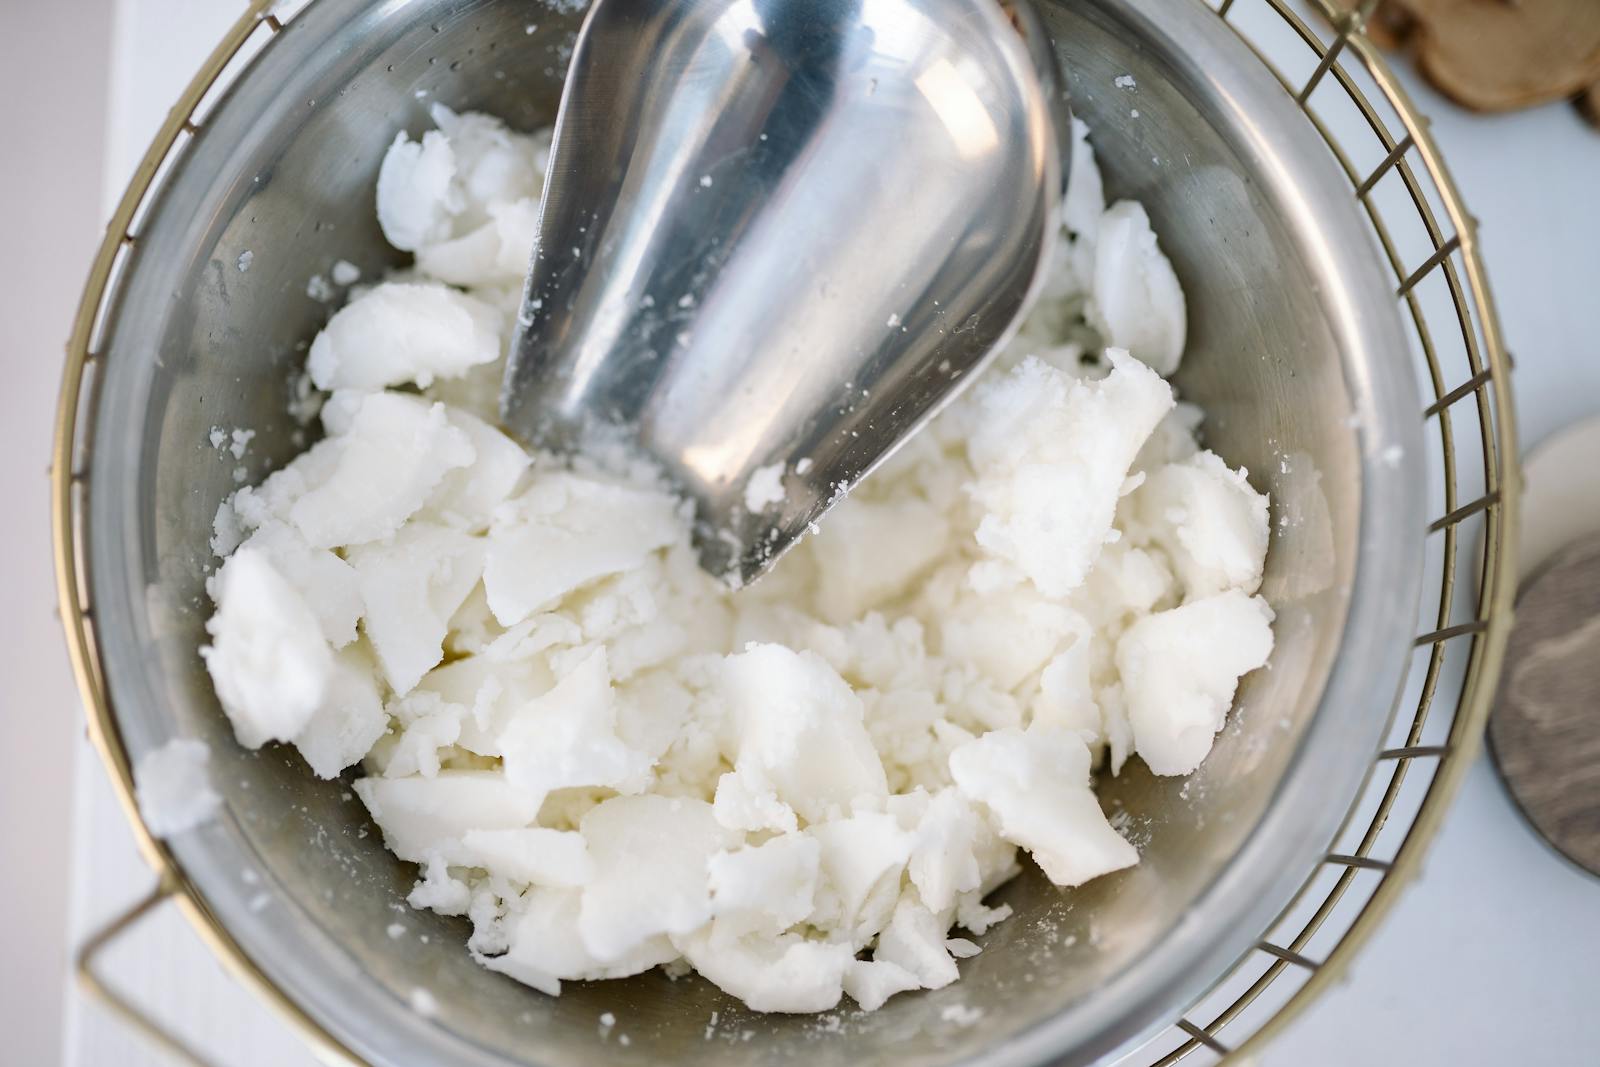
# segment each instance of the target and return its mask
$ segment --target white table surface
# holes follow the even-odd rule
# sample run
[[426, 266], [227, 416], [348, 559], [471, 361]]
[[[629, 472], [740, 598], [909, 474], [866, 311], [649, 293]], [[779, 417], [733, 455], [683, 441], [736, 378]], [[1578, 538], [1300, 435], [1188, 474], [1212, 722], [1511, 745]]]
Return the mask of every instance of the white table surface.
[[[30, 1067], [58, 1061], [67, 915], [66, 884], [71, 823], [71, 772], [81, 721], [53, 606], [46, 474], [61, 353], [83, 276], [100, 235], [99, 214], [111, 0], [77, 0], [25, 5], [0, 0], [0, 69], [11, 92], [0, 149], [0, 203], [6, 206], [0, 249], [0, 352], [6, 376], [0, 397], [0, 545], [0, 854], [9, 859], [0, 881], [0, 1062]], [[30, 97], [19, 89], [49, 87]]]
[[[1309, 1067], [1378, 1064], [1436, 1065], [1582, 1062], [1600, 1049], [1600, 880], [1586, 878], [1552, 858], [1515, 814], [1488, 765], [1479, 761], [1428, 859], [1425, 873], [1355, 965], [1352, 976], [1321, 1001], [1263, 1057], [1267, 1064]], [[1472, 208], [1482, 221], [1485, 253], [1517, 368], [1522, 440], [1530, 446], [1572, 420], [1600, 410], [1600, 212], [1592, 198], [1600, 179], [1600, 134], [1588, 131], [1565, 105], [1498, 119], [1466, 116], [1421, 86], [1413, 86]], [[309, 1064], [312, 1060], [282, 1025], [229, 980], [175, 913], [159, 915], [112, 963], [118, 974], [222, 1063], [244, 1066]], [[238, 9], [224, 0], [115, 0], [119, 15], [113, 39], [111, 117], [103, 208], [106, 212], [181, 84]], [[149, 883], [97, 761], [85, 744], [77, 754], [71, 939], [139, 894]], [[68, 991], [63, 1062], [74, 1067], [141, 1067], [162, 1062], [97, 1008]]]

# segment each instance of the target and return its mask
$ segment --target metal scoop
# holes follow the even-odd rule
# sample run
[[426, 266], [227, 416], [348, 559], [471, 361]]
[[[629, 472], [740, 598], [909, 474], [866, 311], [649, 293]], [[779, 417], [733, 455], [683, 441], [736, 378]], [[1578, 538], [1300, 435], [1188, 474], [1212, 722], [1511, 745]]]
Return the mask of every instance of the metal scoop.
[[1028, 7], [996, 0], [596, 0], [578, 38], [556, 125], [542, 221], [501, 403], [505, 424], [528, 444], [560, 453], [619, 443], [653, 463], [695, 507], [695, 534], [705, 569], [739, 583], [755, 579], [826, 510], [947, 401], [1014, 331], [1038, 286], [1060, 206], [1069, 118], [1049, 43]]

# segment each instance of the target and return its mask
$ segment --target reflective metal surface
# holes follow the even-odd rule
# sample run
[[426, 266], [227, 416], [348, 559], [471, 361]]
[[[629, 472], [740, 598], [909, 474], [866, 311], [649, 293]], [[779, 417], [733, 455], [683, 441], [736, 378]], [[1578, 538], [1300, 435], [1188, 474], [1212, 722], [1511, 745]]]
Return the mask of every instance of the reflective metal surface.
[[[575, 452], [594, 436], [627, 442], [696, 505], [696, 536], [708, 571], [750, 581], [958, 389], [1015, 329], [1039, 282], [1049, 234], [1057, 227], [1062, 168], [1056, 128], [1068, 121], [1045, 38], [1020, 0], [1008, 11], [994, 0], [599, 0], [577, 41], [558, 120], [541, 226], [502, 403], [506, 424], [529, 444]], [[784, 490], [765, 505], [745, 496], [752, 474], [777, 464]]]
[[[1211, 12], [1175, 0], [1055, 0], [1039, 5], [1114, 196], [1141, 198], [1189, 295], [1191, 340], [1179, 387], [1208, 411], [1207, 442], [1250, 472], [1279, 508], [1263, 591], [1279, 614], [1272, 667], [1249, 678], [1214, 752], [1192, 780], [1157, 779], [1132, 767], [1101, 790], [1141, 849], [1141, 865], [1068, 892], [1030, 871], [999, 894], [1018, 913], [986, 934], [956, 985], [895, 999], [867, 1018], [755, 1018], [703, 981], [652, 974], [614, 983], [572, 983], [554, 1000], [479, 968], [464, 951], [465, 922], [400, 910], [417, 872], [388, 853], [345, 783], [317, 781], [293, 751], [244, 752], [234, 742], [200, 661], [212, 515], [235, 485], [232, 460], [206, 443], [211, 426], [255, 428], [248, 473], [255, 481], [304, 447], [287, 409], [288, 379], [331, 308], [305, 295], [306, 278], [348, 258], [370, 277], [401, 263], [372, 218], [371, 187], [395, 129], [424, 130], [430, 101], [499, 112], [521, 129], [552, 122], [578, 17], [528, 0], [313, 0], [209, 107], [152, 205], [134, 222], [92, 351], [69, 492], [82, 516], [79, 608], [93, 621], [87, 673], [104, 686], [102, 735], [125, 767], [175, 735], [208, 741], [223, 817], [159, 849], [211, 940], [329, 1042], [370, 1063], [564, 1067], [691, 1060], [708, 1066], [1095, 1063], [1174, 1018], [1256, 941], [1323, 856], [1373, 763], [1411, 643], [1424, 530], [1422, 410], [1387, 274], [1327, 147], [1281, 85]], [[1138, 80], [1140, 118], [1104, 86], [1125, 72]], [[631, 1045], [601, 1038], [597, 1018], [611, 1011]], [[419, 986], [439, 1004], [431, 1019], [408, 1007]]]

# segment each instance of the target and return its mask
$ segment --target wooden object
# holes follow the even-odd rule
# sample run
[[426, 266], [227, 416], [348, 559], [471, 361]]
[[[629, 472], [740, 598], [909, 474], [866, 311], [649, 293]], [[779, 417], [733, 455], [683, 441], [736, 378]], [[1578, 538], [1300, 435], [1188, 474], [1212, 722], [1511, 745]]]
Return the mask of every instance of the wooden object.
[[[1591, 106], [1585, 110], [1591, 121], [1600, 121], [1600, 0], [1383, 0], [1368, 19], [1367, 32], [1380, 47], [1410, 49], [1420, 70], [1438, 90], [1465, 107], [1488, 112], [1512, 110], [1575, 96]], [[1335, 6], [1348, 11], [1359, 8], [1362, 0], [1333, 0]]]
[[1577, 97], [1577, 105], [1580, 111], [1591, 124], [1600, 127], [1600, 81], [1597, 81]]
[[1547, 568], [1526, 582], [1517, 604], [1517, 619], [1507, 652], [1498, 700], [1489, 725], [1489, 744], [1496, 764], [1514, 800], [1536, 830], [1559, 852], [1589, 872], [1600, 874], [1600, 535], [1591, 535], [1558, 554]]

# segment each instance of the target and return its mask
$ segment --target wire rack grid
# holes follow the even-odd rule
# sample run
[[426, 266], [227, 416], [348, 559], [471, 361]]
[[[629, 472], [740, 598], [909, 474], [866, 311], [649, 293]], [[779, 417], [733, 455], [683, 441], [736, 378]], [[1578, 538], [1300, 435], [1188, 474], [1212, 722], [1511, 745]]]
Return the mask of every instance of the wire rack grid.
[[[1378, 0], [1208, 0], [1214, 12], [1261, 58], [1320, 134], [1345, 175], [1390, 266], [1427, 406], [1431, 512], [1423, 602], [1408, 680], [1390, 735], [1334, 847], [1262, 940], [1173, 1025], [1121, 1059], [1122, 1066], [1246, 1062], [1340, 974], [1420, 868], [1422, 855], [1479, 746], [1510, 626], [1518, 478], [1509, 367], [1478, 249], [1476, 221], [1468, 214], [1422, 116], [1363, 29]], [[201, 905], [165, 847], [145, 830], [132, 799], [131, 767], [115, 726], [99, 664], [83, 554], [84, 497], [97, 357], [105, 317], [153, 192], [235, 75], [306, 3], [253, 0], [206, 61], [161, 127], [108, 226], [69, 340], [52, 467], [52, 506], [59, 605], [75, 672], [89, 712], [90, 732], [113, 777], [145, 856], [161, 875], [157, 889], [84, 943], [77, 966], [86, 988], [151, 1040], [189, 1063], [205, 1059], [104, 981], [95, 969], [100, 953], [164, 900], [174, 898], [218, 955], [332, 1062], [360, 1063], [263, 976]]]

